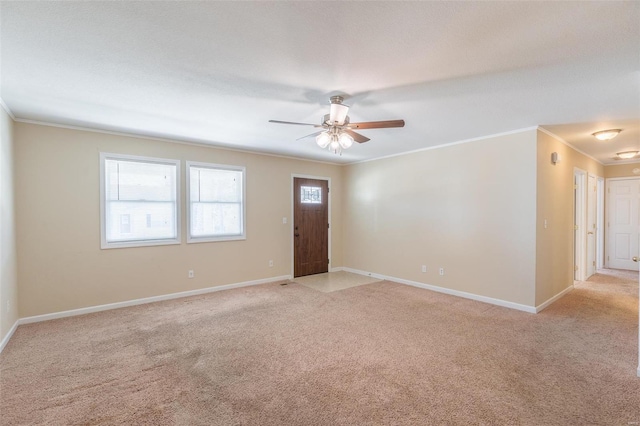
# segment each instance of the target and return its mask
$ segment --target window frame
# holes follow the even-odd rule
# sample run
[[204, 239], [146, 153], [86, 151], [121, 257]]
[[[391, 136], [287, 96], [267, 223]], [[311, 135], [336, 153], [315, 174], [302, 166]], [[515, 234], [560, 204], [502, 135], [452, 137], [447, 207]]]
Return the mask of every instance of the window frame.
[[[100, 152], [100, 223], [101, 249], [140, 247], [181, 244], [181, 222], [181, 161], [173, 159], [120, 154]], [[176, 230], [176, 234], [175, 238], [110, 242], [106, 240], [106, 211], [107, 203], [105, 198], [106, 194], [106, 185], [105, 166], [106, 160], [112, 160], [133, 161], [168, 165], [172, 165], [176, 167], [175, 185], [176, 189], [175, 210]]]
[[[185, 173], [186, 177], [186, 195], [185, 199], [187, 220], [186, 227], [187, 243], [201, 243], [210, 242], [237, 241], [246, 240], [246, 167], [224, 164], [190, 161], [186, 161]], [[242, 233], [238, 235], [222, 236], [213, 236], [195, 237], [191, 235], [191, 186], [190, 171], [191, 167], [208, 168], [218, 170], [228, 170], [242, 173], [242, 198], [241, 202], [242, 226]]]

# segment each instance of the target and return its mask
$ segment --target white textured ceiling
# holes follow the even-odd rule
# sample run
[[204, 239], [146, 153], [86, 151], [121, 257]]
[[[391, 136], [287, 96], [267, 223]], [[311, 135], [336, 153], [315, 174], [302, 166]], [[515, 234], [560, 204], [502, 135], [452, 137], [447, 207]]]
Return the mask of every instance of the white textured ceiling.
[[[38, 121], [197, 142], [341, 163], [363, 160], [540, 125], [604, 163], [612, 163], [615, 152], [640, 147], [640, 2], [129, 2], [1, 2], [1, 97], [18, 119]], [[372, 141], [351, 148], [339, 157], [317, 147], [312, 139], [294, 141], [315, 129], [267, 123], [269, 119], [317, 123], [328, 110], [328, 97], [333, 94], [345, 94], [352, 122], [405, 118], [405, 128], [361, 131]], [[625, 129], [612, 143], [597, 142], [590, 133], [610, 126]]]

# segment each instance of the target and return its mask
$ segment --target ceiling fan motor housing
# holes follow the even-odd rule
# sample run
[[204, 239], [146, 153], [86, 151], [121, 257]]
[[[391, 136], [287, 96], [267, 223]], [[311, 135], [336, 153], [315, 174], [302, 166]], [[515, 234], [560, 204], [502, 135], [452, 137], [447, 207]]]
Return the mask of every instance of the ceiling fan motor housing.
[[[323, 126], [327, 126], [332, 127], [330, 126], [335, 126], [335, 123], [332, 123], [330, 118], [330, 114], [325, 114], [322, 119], [321, 123]], [[350, 116], [346, 115], [344, 121], [342, 125], [347, 125], [349, 122], [349, 117]]]

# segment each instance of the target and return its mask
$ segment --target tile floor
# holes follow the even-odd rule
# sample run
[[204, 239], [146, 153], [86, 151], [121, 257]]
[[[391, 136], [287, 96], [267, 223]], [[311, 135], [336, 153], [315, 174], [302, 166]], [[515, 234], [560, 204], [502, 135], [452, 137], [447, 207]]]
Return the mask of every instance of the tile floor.
[[343, 271], [333, 272], [318, 274], [295, 278], [292, 281], [313, 289], [326, 293], [345, 289], [371, 283], [377, 282], [382, 280], [368, 276], [361, 275]]

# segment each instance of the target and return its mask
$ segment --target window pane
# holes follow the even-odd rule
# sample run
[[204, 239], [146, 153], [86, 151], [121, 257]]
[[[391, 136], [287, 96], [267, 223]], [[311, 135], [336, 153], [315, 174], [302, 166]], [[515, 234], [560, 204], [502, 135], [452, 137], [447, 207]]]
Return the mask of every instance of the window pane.
[[175, 201], [175, 188], [176, 166], [169, 164], [147, 163], [136, 161], [128, 161], [109, 159], [105, 163], [106, 175], [106, 196], [108, 200], [142, 200], [165, 201]]
[[108, 201], [106, 205], [106, 238], [108, 242], [137, 241], [147, 240], [170, 239], [177, 237], [176, 222], [176, 205], [172, 202], [119, 201]]
[[191, 235], [195, 237], [214, 236], [242, 235], [242, 205], [239, 203], [196, 203], [191, 203]]
[[305, 203], [322, 204], [322, 187], [301, 186], [301, 203]]
[[190, 181], [189, 189], [190, 211], [190, 236], [195, 238], [240, 236], [244, 236], [243, 180], [245, 171], [230, 169], [204, 166], [190, 165], [188, 170]]
[[177, 201], [179, 161], [168, 160], [120, 157], [116, 155], [102, 155], [104, 170], [104, 201], [103, 248], [120, 247], [119, 243], [133, 243], [137, 245], [178, 242], [179, 229], [178, 218], [179, 214]]
[[190, 197], [191, 201], [239, 202], [241, 202], [242, 192], [242, 171], [194, 167], [190, 167]]

